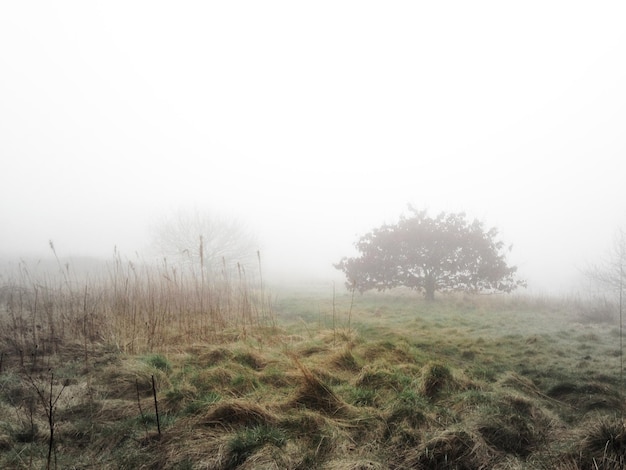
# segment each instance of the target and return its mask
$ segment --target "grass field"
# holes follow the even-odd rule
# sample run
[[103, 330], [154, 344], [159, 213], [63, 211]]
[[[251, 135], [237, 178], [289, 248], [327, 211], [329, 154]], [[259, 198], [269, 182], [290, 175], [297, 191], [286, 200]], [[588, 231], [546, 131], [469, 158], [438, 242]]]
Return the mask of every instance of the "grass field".
[[149, 469], [562, 469], [624, 469], [626, 448], [619, 320], [606, 306], [570, 300], [516, 296], [448, 296], [427, 303], [418, 294], [401, 290], [355, 296], [331, 287], [275, 289], [273, 294], [261, 293], [240, 277], [221, 284], [175, 279], [167, 272], [139, 277], [120, 265], [102, 289], [98, 283], [49, 282], [43, 285], [28, 278], [2, 286], [2, 336], [0, 340], [0, 468]]

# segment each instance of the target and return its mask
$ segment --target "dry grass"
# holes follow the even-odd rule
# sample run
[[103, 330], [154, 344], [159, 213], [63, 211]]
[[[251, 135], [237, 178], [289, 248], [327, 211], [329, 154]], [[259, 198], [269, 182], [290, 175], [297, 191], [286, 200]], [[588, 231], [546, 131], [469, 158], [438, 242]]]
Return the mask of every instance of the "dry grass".
[[596, 467], [609, 470], [626, 468], [626, 424], [623, 419], [600, 417], [591, 421], [583, 433], [580, 441], [578, 445], [578, 449], [582, 466]]
[[260, 283], [240, 268], [238, 278], [234, 279], [226, 272], [207, 272], [192, 265], [171, 266], [167, 264], [151, 265], [123, 261], [121, 255], [117, 254], [101, 273], [87, 277], [74, 274], [69, 265], [60, 266], [58, 274], [40, 273], [21, 262], [14, 276], [0, 291], [0, 305], [5, 311], [1, 318], [3, 335], [0, 339], [17, 354], [36, 360], [36, 354], [44, 355], [58, 350], [59, 346], [73, 342], [82, 346], [85, 356], [103, 343], [115, 345], [118, 350], [132, 354], [165, 349], [200, 341], [220, 342], [233, 335], [245, 338], [254, 328], [275, 324], [268, 296], [258, 288]]
[[459, 387], [450, 370], [446, 365], [438, 363], [430, 363], [423, 367], [421, 382], [421, 391], [423, 395], [432, 399], [436, 398], [445, 392], [450, 392]]
[[297, 407], [302, 406], [308, 409], [319, 411], [333, 416], [342, 417], [350, 414], [350, 407], [337, 396], [328, 385], [323, 382], [293, 355], [292, 359], [302, 374], [302, 383], [292, 400], [292, 405]]
[[209, 410], [205, 416], [200, 419], [199, 423], [208, 426], [221, 426], [225, 428], [230, 428], [234, 426], [269, 425], [277, 423], [278, 419], [271, 411], [261, 406], [251, 403], [243, 401], [233, 401], [231, 402], [218, 404], [213, 409]]
[[[456, 296], [430, 304], [408, 293], [336, 298], [335, 316], [310, 310], [311, 297], [296, 297], [272, 304], [278, 309], [269, 323], [260, 303], [254, 306], [254, 283], [241, 299], [242, 278], [229, 285], [163, 269], [149, 272], [117, 262], [101, 285], [49, 278], [34, 283], [32, 273], [2, 289], [0, 344], [0, 468], [45, 468], [49, 434], [46, 410], [37, 394], [51, 383], [54, 393], [61, 392], [54, 413], [57, 468], [250, 469], [432, 469], [622, 469], [626, 458], [624, 407], [614, 324], [579, 323], [569, 303]], [[161, 434], [158, 430], [151, 378], [155, 378]]]
[[472, 470], [482, 468], [489, 468], [493, 463], [493, 452], [479, 436], [463, 430], [444, 430], [426, 441], [417, 448], [406, 453], [404, 464], [408, 468], [431, 468], [455, 470]]

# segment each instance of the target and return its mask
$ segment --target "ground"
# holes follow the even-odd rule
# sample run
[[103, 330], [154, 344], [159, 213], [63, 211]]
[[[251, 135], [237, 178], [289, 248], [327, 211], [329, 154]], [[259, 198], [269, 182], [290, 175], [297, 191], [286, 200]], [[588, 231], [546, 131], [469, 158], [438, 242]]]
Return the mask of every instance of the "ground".
[[145, 342], [133, 352], [105, 339], [50, 341], [35, 349], [7, 333], [3, 337], [0, 370], [0, 468], [206, 469], [432, 469], [561, 469], [622, 468], [626, 458], [620, 328], [616, 317], [579, 301], [519, 296], [450, 296], [427, 302], [414, 293], [401, 290], [380, 294], [336, 294], [322, 288], [315, 291], [279, 290], [264, 321], [222, 327], [204, 340]]

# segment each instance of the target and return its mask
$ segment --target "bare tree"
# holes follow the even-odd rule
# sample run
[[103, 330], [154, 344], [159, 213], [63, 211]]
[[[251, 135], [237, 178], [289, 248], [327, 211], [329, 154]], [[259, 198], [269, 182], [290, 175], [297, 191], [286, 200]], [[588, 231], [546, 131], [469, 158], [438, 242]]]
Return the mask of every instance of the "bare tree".
[[607, 293], [612, 294], [617, 293], [619, 314], [620, 360], [620, 383], [623, 388], [624, 381], [623, 328], [624, 279], [626, 262], [626, 234], [623, 229], [620, 229], [615, 238], [613, 246], [609, 253], [608, 257], [604, 261], [597, 265], [592, 266], [585, 271], [586, 276], [600, 288]]
[[612, 249], [609, 252], [607, 257], [598, 264], [593, 265], [586, 269], [585, 276], [602, 290], [613, 292], [618, 292], [620, 296], [624, 286], [624, 277], [626, 262], [626, 233], [620, 228], [615, 238]]
[[245, 266], [255, 262], [257, 258], [258, 244], [255, 236], [239, 220], [213, 216], [207, 212], [178, 210], [155, 225], [153, 232], [152, 247], [157, 254], [173, 262], [196, 265], [209, 270], [221, 270], [226, 265], [231, 266], [239, 264]]

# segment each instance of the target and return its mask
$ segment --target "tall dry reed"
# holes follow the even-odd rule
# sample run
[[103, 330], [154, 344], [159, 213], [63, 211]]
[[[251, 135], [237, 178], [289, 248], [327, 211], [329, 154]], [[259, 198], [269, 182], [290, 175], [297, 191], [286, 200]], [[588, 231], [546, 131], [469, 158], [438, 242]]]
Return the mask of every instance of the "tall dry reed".
[[251, 328], [274, 323], [270, 303], [257, 276], [252, 275], [239, 263], [233, 270], [224, 259], [220, 272], [210, 271], [202, 262], [198, 265], [189, 264], [171, 265], [165, 260], [152, 264], [124, 260], [119, 253], [115, 252], [112, 262], [107, 263], [97, 272], [79, 275], [73, 272], [71, 266], [58, 263], [57, 272], [40, 272], [21, 261], [17, 269], [0, 287], [0, 324], [3, 343], [22, 355], [45, 354], [54, 352], [62, 344], [79, 344], [85, 352], [99, 344], [111, 344], [128, 353], [140, 353], [185, 343], [218, 341], [227, 333], [245, 334]]

